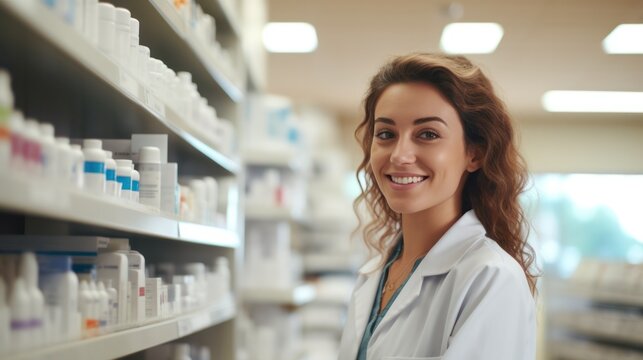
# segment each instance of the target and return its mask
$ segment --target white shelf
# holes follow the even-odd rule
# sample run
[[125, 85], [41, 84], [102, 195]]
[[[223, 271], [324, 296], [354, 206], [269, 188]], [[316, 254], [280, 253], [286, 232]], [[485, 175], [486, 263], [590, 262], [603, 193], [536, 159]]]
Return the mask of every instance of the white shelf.
[[547, 352], [550, 359], [581, 360], [602, 360], [606, 359], [615, 360], [643, 360], [643, 353], [638, 351], [622, 349], [617, 347], [577, 340], [570, 340], [559, 340], [553, 341], [547, 345]]
[[249, 166], [277, 167], [287, 169], [291, 171], [300, 171], [305, 168], [303, 161], [298, 155], [293, 148], [284, 146], [282, 143], [267, 143], [257, 147], [242, 149], [241, 156], [245, 164]]
[[551, 324], [560, 328], [568, 330], [577, 335], [583, 335], [595, 339], [638, 347], [643, 347], [643, 332], [640, 325], [638, 330], [632, 329], [626, 331], [623, 326], [617, 326], [614, 324], [604, 324], [600, 321], [588, 317], [588, 315], [578, 314], [570, 316], [553, 316], [551, 319]]
[[245, 210], [245, 216], [247, 220], [264, 221], [290, 221], [295, 219], [288, 208], [279, 207], [273, 206], [263, 206], [255, 205], [251, 203], [246, 203]]
[[23, 360], [32, 359], [112, 359], [124, 356], [171, 341], [232, 319], [235, 315], [235, 308], [234, 301], [230, 300], [224, 303], [196, 311], [171, 319], [154, 322], [137, 327], [85, 340], [80, 340], [17, 354], [10, 358]]
[[45, 182], [9, 173], [0, 175], [0, 208], [22, 213], [32, 215], [102, 227], [131, 233], [154, 236], [182, 241], [234, 248], [239, 247], [239, 240], [237, 234], [225, 229], [179, 221], [173, 218], [163, 216], [153, 209], [144, 205], [105, 196], [97, 196], [81, 190], [63, 187], [57, 187]]
[[309, 273], [337, 272], [342, 273], [353, 273], [357, 271], [359, 265], [355, 257], [350, 254], [307, 254], [303, 256], [304, 271]]
[[239, 165], [219, 152], [198, 136], [199, 132], [185, 127], [189, 122], [185, 120], [170, 107], [163, 103], [142, 86], [135, 77], [119, 68], [116, 64], [102, 54], [83, 37], [71, 27], [58, 18], [52, 11], [37, 1], [31, 0], [20, 1], [0, 0], [0, 9], [5, 10], [25, 24], [26, 28], [35, 33], [45, 41], [51, 44], [81, 67], [111, 87], [127, 101], [131, 102], [143, 109], [148, 116], [164, 125], [181, 138], [230, 173], [234, 174], [239, 171]]
[[178, 224], [178, 229], [179, 239], [190, 242], [230, 248], [237, 248], [240, 244], [240, 240], [236, 233], [225, 229], [193, 223], [179, 221]]
[[564, 284], [552, 284], [555, 291], [567, 296], [580, 299], [584, 299], [599, 303], [639, 307], [643, 308], [643, 294], [630, 294], [592, 288], [578, 284], [570, 283]]
[[311, 302], [315, 299], [316, 293], [315, 288], [311, 285], [307, 284], [303, 284], [296, 287], [289, 289], [259, 288], [247, 288], [242, 290], [242, 297], [245, 302], [252, 303], [274, 304], [298, 306], [304, 305]]

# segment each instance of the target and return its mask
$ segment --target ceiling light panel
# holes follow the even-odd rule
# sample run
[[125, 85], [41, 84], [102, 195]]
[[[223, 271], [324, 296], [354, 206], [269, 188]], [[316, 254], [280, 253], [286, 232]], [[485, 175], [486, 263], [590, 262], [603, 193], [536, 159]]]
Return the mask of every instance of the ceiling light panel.
[[542, 103], [545, 110], [552, 112], [583, 112], [587, 113], [591, 112], [606, 113], [643, 113], [643, 92], [603, 91], [573, 91], [553, 90], [545, 93], [542, 98]]
[[504, 32], [502, 26], [497, 23], [449, 23], [443, 30], [440, 43], [441, 49], [447, 53], [456, 54], [485, 54], [494, 52], [502, 39]]
[[296, 22], [282, 22], [280, 23], [269, 23], [265, 25], [263, 32], [263, 39], [264, 45], [267, 51], [275, 53], [309, 53], [316, 50], [318, 43], [315, 27], [308, 23]]
[[643, 54], [643, 24], [620, 24], [602, 41], [602, 45], [605, 52], [609, 54]]

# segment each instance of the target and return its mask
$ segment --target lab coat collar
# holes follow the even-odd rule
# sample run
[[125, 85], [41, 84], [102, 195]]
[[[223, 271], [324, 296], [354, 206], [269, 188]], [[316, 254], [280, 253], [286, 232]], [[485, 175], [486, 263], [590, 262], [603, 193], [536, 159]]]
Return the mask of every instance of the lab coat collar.
[[[484, 238], [486, 232], [472, 209], [461, 217], [442, 237], [423, 259], [407, 282], [376, 330], [374, 336], [387, 323], [391, 321], [416, 299], [421, 292], [424, 277], [442, 274], [452, 269], [473, 245]], [[356, 289], [355, 300], [355, 327], [357, 331], [356, 338], [360, 338], [366, 326], [382, 271], [381, 266], [381, 256], [372, 259], [360, 269], [360, 273], [364, 275], [364, 282]]]
[[[473, 210], [469, 210], [450, 228], [434, 246], [425, 257], [415, 271], [423, 276], [430, 276], [442, 274], [448, 272], [462, 257], [466, 252], [477, 240], [481, 239], [485, 236], [486, 232]], [[367, 262], [358, 270], [359, 274], [369, 277], [380, 277], [382, 264], [382, 255], [378, 254]]]

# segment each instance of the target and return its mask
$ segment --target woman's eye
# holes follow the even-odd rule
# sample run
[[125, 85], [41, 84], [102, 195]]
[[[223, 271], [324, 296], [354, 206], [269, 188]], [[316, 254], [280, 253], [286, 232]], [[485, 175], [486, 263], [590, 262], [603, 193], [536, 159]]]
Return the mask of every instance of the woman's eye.
[[436, 132], [432, 131], [424, 131], [419, 134], [419, 136], [420, 138], [425, 139], [435, 139], [439, 138], [439, 136]]
[[393, 138], [394, 134], [390, 131], [387, 130], [383, 130], [376, 133], [376, 137], [382, 140], [385, 140]]

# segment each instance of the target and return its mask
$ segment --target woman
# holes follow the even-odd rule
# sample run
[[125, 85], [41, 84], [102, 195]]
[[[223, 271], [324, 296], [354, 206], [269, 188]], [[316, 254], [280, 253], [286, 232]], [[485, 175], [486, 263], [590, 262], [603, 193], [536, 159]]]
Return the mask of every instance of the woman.
[[534, 254], [525, 239], [525, 221], [518, 199], [526, 180], [526, 168], [516, 148], [511, 121], [503, 103], [494, 93], [491, 83], [479, 68], [463, 57], [429, 54], [413, 54], [397, 58], [381, 68], [372, 80], [364, 104], [365, 116], [355, 132], [365, 156], [357, 171], [366, 175], [356, 206], [365, 202], [373, 220], [364, 228], [364, 237], [368, 246], [380, 254], [362, 268], [352, 297], [340, 350], [339, 360], [372, 359], [518, 360], [535, 358], [535, 300], [536, 277], [529, 270]]

